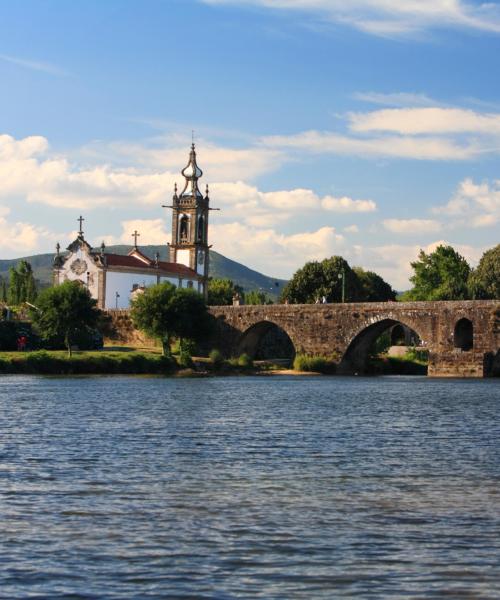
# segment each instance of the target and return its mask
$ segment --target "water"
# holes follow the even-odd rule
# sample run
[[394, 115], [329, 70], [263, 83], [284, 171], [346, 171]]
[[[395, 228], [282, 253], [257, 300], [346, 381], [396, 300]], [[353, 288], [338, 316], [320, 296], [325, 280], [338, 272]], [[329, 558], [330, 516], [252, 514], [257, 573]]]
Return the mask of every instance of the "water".
[[271, 377], [182, 380], [143, 378], [79, 378], [1, 377], [0, 382], [0, 598], [219, 598], [500, 598], [500, 386], [498, 381], [445, 381], [420, 378], [305, 378]]

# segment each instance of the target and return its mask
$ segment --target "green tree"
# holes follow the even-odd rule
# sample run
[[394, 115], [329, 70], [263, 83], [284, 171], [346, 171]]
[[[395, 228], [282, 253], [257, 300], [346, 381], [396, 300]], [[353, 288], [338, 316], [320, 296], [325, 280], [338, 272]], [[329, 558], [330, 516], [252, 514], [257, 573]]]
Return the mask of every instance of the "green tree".
[[7, 295], [8, 303], [14, 305], [18, 305], [27, 301], [31, 303], [36, 300], [37, 292], [36, 283], [30, 262], [22, 260], [16, 268], [11, 267], [9, 270], [9, 285]]
[[20, 303], [21, 291], [21, 286], [22, 282], [18, 272], [14, 267], [10, 267], [9, 272], [9, 283], [8, 294], [7, 298], [10, 305], [17, 305]]
[[177, 288], [170, 302], [169, 308], [172, 322], [170, 330], [175, 337], [179, 338], [181, 345], [184, 339], [194, 341], [198, 341], [208, 334], [210, 330], [211, 320], [205, 303], [202, 295], [192, 289], [181, 288]]
[[354, 267], [353, 270], [358, 278], [361, 288], [361, 296], [360, 300], [367, 302], [371, 302], [392, 301], [396, 299], [396, 293], [393, 289], [390, 284], [385, 281], [381, 276], [371, 271], [366, 271], [360, 267]]
[[265, 305], [273, 303], [272, 299], [263, 292], [258, 290], [253, 290], [244, 293], [244, 303], [247, 305]]
[[297, 271], [283, 289], [281, 299], [293, 303], [313, 303], [325, 296], [328, 302], [340, 302], [342, 298], [343, 277], [345, 277], [345, 300], [350, 302], [360, 300], [362, 292], [361, 286], [355, 273], [344, 258], [337, 255], [319, 262], [315, 261], [306, 263], [302, 268]]
[[8, 302], [7, 301], [7, 297], [8, 293], [7, 284], [5, 280], [6, 279], [1, 278], [0, 289], [0, 301], [4, 303]]
[[158, 285], [150, 286], [133, 300], [131, 310], [131, 317], [136, 327], [152, 337], [157, 339], [162, 343], [163, 353], [166, 356], [170, 354], [170, 342], [173, 337], [181, 339], [197, 340], [207, 333], [210, 319], [202, 296], [193, 290], [176, 288], [173, 284], [166, 282]]
[[63, 337], [70, 358], [72, 354], [72, 345], [75, 339], [90, 328], [95, 327], [100, 317], [100, 312], [96, 307], [96, 301], [90, 295], [87, 289], [78, 282], [66, 281], [61, 285], [43, 290], [37, 300], [37, 310], [32, 311], [33, 322], [37, 330], [43, 339], [48, 339], [54, 337]]
[[485, 299], [500, 299], [500, 243], [496, 246], [486, 251], [483, 255], [476, 269], [471, 274], [469, 284], [471, 294], [474, 298]]
[[242, 293], [241, 287], [235, 285], [231, 279], [227, 278], [215, 278], [208, 281], [208, 305], [213, 306], [231, 305], [233, 301], [233, 297], [235, 293]]
[[143, 293], [137, 295], [131, 303], [131, 317], [135, 326], [151, 337], [157, 339], [161, 342], [164, 356], [170, 355], [170, 341], [173, 331], [171, 331], [172, 323], [170, 304], [176, 289], [174, 285], [168, 282], [165, 282], [158, 285], [151, 286], [145, 289]]
[[405, 299], [412, 300], [460, 300], [469, 298], [468, 283], [470, 272], [470, 267], [465, 259], [450, 246], [439, 245], [433, 253], [427, 254], [421, 250], [417, 261], [410, 263], [415, 273], [410, 279], [414, 287], [405, 295]]

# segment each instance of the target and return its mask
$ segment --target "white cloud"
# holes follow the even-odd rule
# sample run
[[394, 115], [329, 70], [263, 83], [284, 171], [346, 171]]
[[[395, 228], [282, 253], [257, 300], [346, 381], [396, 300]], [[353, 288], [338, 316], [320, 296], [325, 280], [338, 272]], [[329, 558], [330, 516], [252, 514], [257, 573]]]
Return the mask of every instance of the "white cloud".
[[352, 137], [331, 132], [320, 132], [312, 130], [289, 136], [270, 136], [262, 139], [262, 144], [272, 147], [323, 154], [353, 155], [364, 157], [385, 157], [401, 159], [432, 160], [466, 160], [474, 158], [482, 151], [481, 146], [474, 140], [461, 143], [457, 141], [439, 137], [384, 136], [368, 138]]
[[350, 113], [348, 117], [351, 130], [360, 133], [382, 131], [404, 135], [476, 133], [490, 135], [500, 135], [500, 113], [480, 113], [470, 110], [455, 108], [425, 107], [427, 108], [400, 108], [386, 109], [365, 113]]
[[442, 225], [437, 220], [413, 219], [387, 219], [383, 221], [384, 228], [393, 233], [406, 235], [411, 234], [434, 233], [438, 232], [442, 229]]
[[360, 213], [373, 212], [377, 209], [375, 201], [370, 200], [354, 200], [345, 196], [340, 198], [336, 198], [331, 196], [325, 196], [322, 201], [322, 207], [328, 211], [342, 213]]
[[17, 57], [3, 54], [0, 54], [0, 60], [20, 66], [27, 69], [46, 73], [51, 75], [62, 76], [66, 76], [69, 74], [65, 70], [55, 65], [50, 63]]
[[228, 4], [253, 5], [270, 9], [308, 12], [314, 16], [328, 21], [345, 24], [375, 35], [392, 36], [418, 32], [429, 29], [460, 28], [500, 32], [500, 11], [495, 3], [485, 3], [479, 4], [463, 0], [351, 0], [347, 2], [343, 0], [201, 0], [207, 4], [218, 5]]
[[138, 219], [134, 220], [121, 221], [122, 233], [119, 239], [120, 242], [129, 245], [133, 244], [133, 239], [132, 235], [135, 230], [141, 235], [138, 239], [138, 246], [167, 244], [170, 240], [171, 236], [166, 230], [166, 224], [164, 219]]
[[405, 108], [413, 106], [435, 106], [440, 104], [425, 94], [419, 93], [409, 93], [403, 92], [389, 93], [367, 92], [358, 92], [352, 95], [354, 99], [359, 100], [366, 103]]
[[[96, 142], [89, 144], [79, 151], [75, 158], [87, 160], [91, 159], [99, 163], [135, 165], [157, 170], [163, 170], [167, 166], [170, 171], [177, 174], [177, 178], [180, 182], [180, 171], [187, 165], [189, 142], [184, 136], [172, 135], [166, 135], [146, 140], [144, 143], [122, 141], [106, 143]], [[205, 139], [199, 139], [197, 144], [200, 163], [204, 171], [210, 174], [210, 180], [215, 181], [250, 179], [276, 170], [282, 166], [287, 157], [279, 150], [257, 146], [252, 146], [245, 148], [230, 148], [216, 145]]]
[[500, 180], [492, 182], [483, 182], [477, 185], [472, 179], [468, 178], [459, 184], [457, 191], [447, 204], [433, 209], [434, 214], [443, 214], [456, 219], [456, 225], [466, 225], [469, 227], [486, 227], [496, 225], [500, 220]]
[[346, 233], [359, 233], [359, 227], [356, 225], [354, 224], [346, 227], [344, 227], [343, 231]]
[[[32, 224], [24, 222], [12, 222], [7, 220], [4, 216], [0, 216], [0, 253], [3, 258], [25, 256], [39, 251], [41, 247], [47, 247], [50, 241], [51, 245], [56, 242], [57, 236], [42, 227], [38, 227]], [[7, 214], [4, 209], [0, 214]]]
[[217, 241], [217, 251], [225, 255], [262, 272], [278, 277], [288, 277], [308, 260], [320, 260], [330, 255], [340, 253], [345, 247], [345, 240], [343, 236], [336, 233], [334, 227], [323, 227], [315, 231], [285, 235], [271, 228], [260, 228], [243, 224], [237, 222], [211, 226], [211, 238]]

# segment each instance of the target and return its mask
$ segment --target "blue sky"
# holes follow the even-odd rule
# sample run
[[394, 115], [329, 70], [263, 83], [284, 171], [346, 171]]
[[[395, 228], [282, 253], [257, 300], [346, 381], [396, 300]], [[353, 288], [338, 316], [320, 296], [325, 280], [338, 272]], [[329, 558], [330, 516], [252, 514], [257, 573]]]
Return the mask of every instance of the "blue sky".
[[274, 276], [288, 277], [306, 261], [341, 253], [353, 264], [378, 271], [400, 290], [408, 286], [409, 264], [420, 248], [431, 249], [442, 240], [452, 244], [474, 264], [485, 249], [499, 243], [500, 201], [500, 82], [497, 75], [500, 52], [500, 3], [445, 0], [191, 0], [105, 1], [21, 0], [0, 2], [0, 182], [0, 257], [5, 258], [52, 250], [56, 242], [67, 243], [75, 233], [78, 214], [86, 216], [86, 236], [92, 243], [130, 241], [133, 229], [140, 230], [142, 243], [167, 243], [171, 216], [159, 207], [169, 199], [188, 154], [192, 128], [196, 133], [199, 162], [211, 187], [212, 204], [223, 210], [213, 214], [210, 243], [221, 253]]

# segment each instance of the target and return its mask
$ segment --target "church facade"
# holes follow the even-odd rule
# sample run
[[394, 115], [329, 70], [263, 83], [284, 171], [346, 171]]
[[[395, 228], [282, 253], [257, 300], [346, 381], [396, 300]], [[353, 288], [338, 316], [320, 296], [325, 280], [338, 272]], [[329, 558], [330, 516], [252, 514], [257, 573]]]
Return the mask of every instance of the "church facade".
[[191, 288], [206, 296], [209, 266], [208, 226], [209, 206], [208, 185], [205, 195], [202, 195], [197, 184], [203, 173], [198, 166], [194, 143], [191, 148], [188, 165], [182, 171], [185, 182], [180, 195], [176, 184], [171, 206], [165, 208], [172, 208], [172, 241], [169, 245], [168, 252], [169, 262], [160, 261], [157, 254], [153, 259], [141, 251], [137, 244], [138, 232], [132, 234], [135, 240], [134, 247], [126, 256], [107, 252], [104, 242], [99, 249], [94, 249], [85, 239], [82, 224], [84, 219], [80, 217], [80, 226], [77, 238], [68, 247], [66, 253], [62, 254], [58, 244], [54, 264], [53, 278], [55, 286], [66, 281], [78, 281], [87, 288], [101, 309], [126, 309], [130, 307], [131, 300], [149, 286], [168, 281], [178, 287]]

